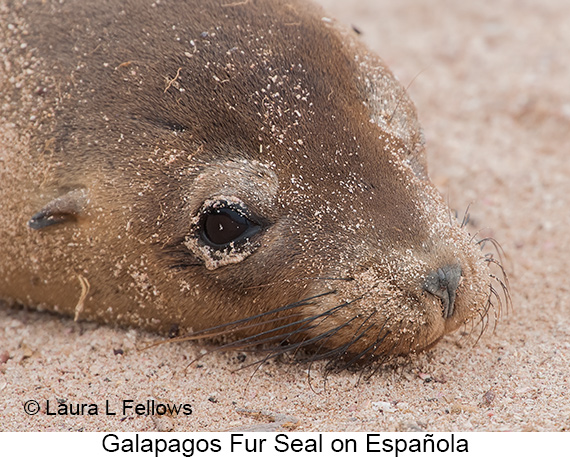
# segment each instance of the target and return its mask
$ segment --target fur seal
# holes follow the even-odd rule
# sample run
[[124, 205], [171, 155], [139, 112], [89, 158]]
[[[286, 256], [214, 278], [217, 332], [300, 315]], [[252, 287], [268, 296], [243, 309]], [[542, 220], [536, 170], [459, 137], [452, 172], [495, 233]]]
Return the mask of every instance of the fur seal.
[[315, 357], [366, 360], [423, 350], [466, 323], [487, 314], [497, 295], [489, 265], [494, 261], [453, 217], [428, 177], [422, 132], [412, 102], [383, 62], [316, 7], [294, 0], [256, 0], [233, 3], [229, 0], [99, 0], [95, 2], [43, 0], [0, 1], [2, 63], [0, 67], [1, 120], [0, 139], [0, 299], [5, 302], [61, 312], [80, 318], [165, 332], [175, 327], [198, 336], [232, 335], [243, 346], [264, 343], [289, 350], [310, 346]]

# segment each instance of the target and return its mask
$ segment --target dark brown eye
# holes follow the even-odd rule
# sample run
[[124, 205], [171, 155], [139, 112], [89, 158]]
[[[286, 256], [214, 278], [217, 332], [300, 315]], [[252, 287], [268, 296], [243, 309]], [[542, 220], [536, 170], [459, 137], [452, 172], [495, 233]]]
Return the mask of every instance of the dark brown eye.
[[237, 209], [230, 207], [222, 207], [220, 208], [210, 208], [204, 216], [203, 223], [203, 238], [206, 243], [215, 248], [223, 248], [233, 243], [238, 243], [246, 240], [259, 231], [260, 226], [249, 219], [241, 212]]

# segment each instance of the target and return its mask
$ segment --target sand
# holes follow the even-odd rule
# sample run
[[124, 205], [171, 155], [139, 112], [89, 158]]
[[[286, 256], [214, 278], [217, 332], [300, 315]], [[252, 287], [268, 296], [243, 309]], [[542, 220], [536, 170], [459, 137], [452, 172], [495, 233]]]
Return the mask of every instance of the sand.
[[[158, 431], [294, 430], [299, 431], [570, 431], [570, 403], [565, 395], [570, 389], [570, 314], [567, 260], [570, 249], [570, 4], [564, 0], [533, 1], [367, 0], [354, 1], [321, 0], [329, 16], [360, 29], [364, 41], [383, 57], [414, 98], [427, 137], [431, 178], [460, 215], [470, 205], [471, 229], [497, 238], [506, 254], [505, 265], [510, 277], [512, 309], [505, 309], [496, 328], [489, 328], [477, 342], [478, 327], [467, 337], [461, 332], [450, 336], [427, 353], [393, 362], [370, 377], [356, 371], [325, 375], [321, 365], [306, 366], [275, 361], [255, 367], [243, 367], [263, 356], [259, 354], [214, 353], [187, 367], [207, 347], [191, 343], [168, 344], [141, 351], [144, 345], [159, 338], [146, 332], [79, 323], [57, 315], [0, 308], [0, 429], [38, 431]], [[192, 414], [173, 416], [123, 415], [121, 409], [124, 399], [144, 404], [148, 401], [191, 405]], [[99, 415], [46, 415], [47, 400], [54, 412], [58, 405], [96, 404]], [[31, 417], [23, 412], [26, 400], [37, 400], [43, 410]], [[106, 401], [116, 416], [104, 415]]]

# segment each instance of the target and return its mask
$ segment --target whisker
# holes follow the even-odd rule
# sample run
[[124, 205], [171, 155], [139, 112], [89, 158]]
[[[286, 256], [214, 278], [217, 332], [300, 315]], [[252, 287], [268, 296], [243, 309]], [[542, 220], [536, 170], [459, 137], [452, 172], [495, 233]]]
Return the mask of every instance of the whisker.
[[491, 319], [490, 314], [490, 310], [493, 309], [493, 332], [495, 332], [497, 327], [498, 321], [497, 307], [494, 305], [493, 298], [499, 301], [499, 307], [502, 306], [500, 297], [495, 289], [491, 285], [489, 289], [489, 295], [486, 303], [484, 307], [479, 311], [478, 311], [480, 318], [479, 322], [482, 326], [481, 331], [478, 337], [476, 342], [480, 341], [479, 340], [489, 327], [489, 323]]
[[[474, 326], [480, 325], [481, 329], [475, 343], [476, 345], [484, 333], [488, 330], [491, 319], [493, 320], [493, 332], [496, 331], [500, 317], [505, 309], [507, 313], [512, 307], [512, 301], [510, 291], [509, 277], [504, 266], [506, 255], [501, 245], [492, 237], [487, 237], [477, 240], [478, 232], [472, 236], [470, 241], [479, 247], [483, 253], [488, 243], [498, 256], [499, 260], [494, 257], [492, 252], [488, 252], [483, 255], [482, 260], [499, 271], [498, 275], [491, 271], [487, 274], [491, 280], [489, 287], [489, 291], [486, 303], [482, 308], [477, 310], [479, 318], [476, 322], [472, 321]], [[497, 283], [500, 288], [500, 292], [494, 287]], [[489, 315], [492, 308], [493, 316]]]
[[[293, 303], [262, 313], [227, 323], [222, 324], [175, 338], [154, 343], [144, 348], [147, 349], [163, 344], [177, 342], [192, 341], [201, 339], [205, 339], [217, 336], [230, 334], [243, 329], [242, 324], [247, 324], [253, 321], [270, 315], [313, 304], [312, 301], [319, 298], [336, 293], [336, 289], [321, 294], [315, 295]], [[264, 321], [256, 323], [250, 324], [248, 328], [265, 325]], [[289, 316], [283, 316], [283, 319], [291, 318]], [[282, 320], [281, 318], [276, 318], [276, 321]], [[220, 330], [229, 328], [229, 330], [220, 331]]]
[[495, 288], [491, 286], [491, 291], [493, 295], [498, 301], [498, 307], [493, 305], [492, 301], [490, 299], [490, 306], [487, 308], [488, 310], [493, 309], [493, 317], [494, 323], [493, 332], [496, 331], [496, 330], [501, 313], [501, 309], [503, 308], [503, 303], [499, 293], [495, 290]]
[[[312, 347], [317, 343], [321, 341], [320, 348], [333, 336], [356, 320], [359, 316], [356, 316], [351, 319], [336, 327], [311, 338], [306, 338], [296, 343], [289, 344], [285, 347], [280, 345], [273, 348], [270, 353], [266, 355], [263, 359], [253, 362], [240, 368], [243, 369], [250, 367], [257, 364], [255, 371], [256, 373], [259, 367], [269, 360], [273, 359], [287, 353], [292, 353], [296, 355], [300, 349], [307, 347]], [[358, 297], [348, 302], [343, 303], [318, 315], [310, 318], [312, 321], [323, 317], [323, 320], [319, 322], [319, 325], [330, 316], [339, 310], [361, 299], [363, 297]], [[317, 352], [308, 359], [300, 362], [309, 362], [308, 374], [310, 383], [310, 370], [313, 362], [329, 357], [323, 354], [319, 355]], [[306, 330], [306, 328], [298, 328], [295, 331], [285, 335], [282, 343], [293, 336]], [[325, 353], [333, 352], [338, 353], [340, 349], [336, 349]]]
[[470, 215], [469, 211], [472, 203], [469, 203], [464, 213], [460, 226], [460, 228], [465, 228], [469, 222], [470, 220]]
[[412, 79], [404, 89], [402, 94], [400, 98], [399, 98], [395, 107], [387, 122], [387, 125], [390, 125], [401, 103], [408, 91], [411, 86], [420, 75], [428, 69], [428, 67], [426, 67], [415, 75]]
[[316, 354], [311, 358], [311, 362], [327, 359], [333, 356], [344, 356], [348, 354], [348, 348], [353, 345], [363, 337], [370, 328], [375, 326], [375, 324], [371, 324], [370, 326], [361, 333], [353, 338], [347, 343], [341, 346], [327, 351], [327, 352]]
[[477, 239], [478, 235], [484, 230], [482, 229], [478, 230], [472, 234], [470, 239], [469, 240], [470, 243], [474, 243], [476, 245], [481, 245], [480, 248], [482, 251], [484, 247], [484, 243], [483, 242], [482, 244], [480, 239]]
[[[256, 364], [261, 364], [284, 353], [294, 351], [299, 348], [308, 346], [319, 340], [320, 336], [309, 339], [305, 339], [297, 343], [289, 344], [283, 348], [282, 345], [289, 339], [301, 333], [316, 327], [338, 310], [353, 303], [357, 299], [343, 303], [321, 313], [315, 316], [309, 316], [297, 321], [293, 322], [253, 335], [217, 347], [213, 350], [201, 355], [190, 362], [190, 365], [209, 353], [231, 349], [237, 349], [241, 350], [248, 349], [254, 346], [258, 346], [279, 341], [279, 344], [263, 359], [244, 366], [243, 368]], [[282, 331], [292, 327], [296, 327], [294, 330], [284, 333]], [[351, 321], [348, 321], [339, 327], [349, 325]], [[316, 325], [309, 325], [313, 322], [319, 320]], [[265, 338], [259, 338], [265, 335], [271, 335]]]
[[[370, 366], [371, 369], [369, 373], [366, 377], [366, 379], [369, 379], [376, 374], [377, 374], [384, 364], [388, 362], [391, 358], [395, 356], [395, 352], [394, 351], [398, 344], [395, 341], [390, 347], [385, 349], [383, 354], [382, 354], [377, 358], [375, 358], [375, 364]], [[381, 342], [377, 343], [380, 344], [385, 339], [393, 332], [387, 331], [383, 337]], [[361, 378], [365, 376], [364, 372], [361, 373]], [[376, 353], [373, 353], [374, 357], [376, 357]]]
[[506, 284], [499, 278], [495, 275], [493, 274], [488, 275], [497, 283], [500, 285], [506, 304], [506, 311], [512, 310], [512, 302], [510, 294], [510, 290], [508, 284]]
[[[319, 360], [327, 358], [331, 358], [325, 367], [325, 371], [329, 372], [334, 371], [338, 372], [358, 363], [363, 361], [365, 355], [372, 350], [376, 351], [387, 336], [391, 334], [391, 331], [386, 331], [383, 335], [382, 332], [389, 320], [386, 320], [379, 331], [375, 341], [359, 353], [355, 354], [347, 361], [341, 365], [338, 359], [333, 358], [333, 356], [339, 356], [342, 358], [348, 354], [348, 348], [352, 346], [373, 328], [377, 326], [376, 324], [372, 324], [350, 341], [341, 347], [330, 350], [326, 353], [319, 355], [319, 357], [311, 360]], [[370, 313], [366, 319], [360, 324], [359, 329], [363, 327], [365, 323], [377, 314], [377, 309], [374, 312]], [[367, 359], [371, 363], [375, 353]]]
[[[298, 321], [288, 323], [279, 327], [273, 328], [238, 340], [233, 342], [230, 342], [216, 348], [216, 350], [235, 349], [245, 349], [255, 345], [261, 345], [280, 340], [284, 341], [283, 337], [285, 336], [285, 340], [291, 336], [303, 331], [305, 331], [314, 327], [301, 324], [310, 323], [323, 316], [322, 315], [306, 317]], [[286, 334], [278, 333], [272, 336], [268, 336], [267, 338], [259, 338], [265, 335], [269, 335], [294, 326], [300, 326], [295, 331]]]
[[241, 367], [241, 369], [247, 368], [253, 365], [262, 364], [281, 355], [303, 347], [311, 346], [322, 339], [327, 337], [331, 334], [339, 333], [337, 332], [351, 323], [350, 322], [353, 320], [357, 318], [355, 316], [354, 318], [336, 327], [309, 339], [305, 339], [299, 342], [290, 344], [285, 347], [279, 347], [280, 350], [274, 349], [265, 357], [261, 360], [253, 362], [245, 366]]
[[246, 330], [264, 325], [271, 324], [290, 319], [305, 316], [299, 312], [298, 314], [284, 315], [260, 322], [254, 322], [244, 326], [240, 326], [229, 330], [221, 330], [215, 333], [209, 333], [205, 335], [198, 335], [192, 334], [160, 342], [154, 344], [156, 345], [171, 342], [196, 341], [196, 340], [214, 338], [220, 336], [226, 336], [236, 332]]
[[486, 319], [487, 313], [488, 312], [482, 311], [476, 311], [479, 315], [479, 319], [478, 323], [479, 325], [480, 323], [481, 329], [473, 345], [474, 346], [478, 344], [483, 335], [486, 331], [488, 327], [488, 319]]
[[479, 240], [474, 243], [481, 246], [481, 250], [483, 250], [486, 243], [491, 243], [491, 244], [497, 253], [499, 257], [499, 259], [501, 263], [505, 263], [505, 259], [506, 255], [502, 247], [499, 242], [495, 239], [491, 237], [487, 237]]
[[[352, 357], [341, 366], [335, 366], [335, 370], [341, 371], [348, 368], [353, 365], [359, 362], [363, 361], [364, 357], [372, 350], [372, 357], [374, 356], [374, 352], [378, 349], [379, 345], [392, 333], [389, 330], [382, 334], [380, 331], [378, 336], [375, 341], [368, 346], [364, 349]], [[377, 325], [371, 324], [365, 331], [362, 335]], [[387, 321], [386, 321], [380, 330], [382, 330], [385, 326]]]
[[[484, 261], [490, 264], [496, 265], [500, 270], [507, 289], [508, 291], [510, 288], [509, 279], [505, 269], [502, 264], [495, 259], [491, 257], [486, 257]], [[494, 277], [499, 280], [496, 276]]]
[[[308, 346], [320, 341], [321, 339], [325, 339], [320, 344], [321, 349], [325, 343], [335, 334], [343, 328], [349, 325], [359, 317], [354, 315], [354, 317], [340, 325], [335, 328], [316, 336], [309, 339], [305, 339], [302, 341], [302, 345], [297, 344], [297, 346], [302, 347]], [[346, 302], [336, 307], [331, 310], [333, 312], [326, 312], [327, 316], [318, 324], [320, 325], [329, 317], [333, 314], [340, 309], [350, 305], [357, 301], [363, 297], [359, 297], [347, 302]], [[323, 313], [318, 317], [322, 317], [326, 313]]]

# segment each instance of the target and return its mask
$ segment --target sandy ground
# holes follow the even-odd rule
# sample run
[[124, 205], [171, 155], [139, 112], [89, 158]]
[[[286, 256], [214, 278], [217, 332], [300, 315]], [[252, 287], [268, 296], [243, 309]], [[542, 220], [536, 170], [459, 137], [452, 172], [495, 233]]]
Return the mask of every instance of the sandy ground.
[[[507, 256], [513, 306], [509, 313], [504, 313], [496, 330], [489, 329], [479, 341], [459, 334], [450, 336], [430, 352], [386, 366], [369, 379], [350, 371], [325, 377], [317, 365], [308, 373], [307, 366], [272, 362], [255, 369], [242, 367], [260, 355], [212, 354], [186, 369], [188, 362], [206, 349], [196, 344], [170, 344], [143, 351], [138, 348], [157, 337], [142, 332], [79, 323], [54, 315], [0, 308], [0, 430], [102, 431], [171, 430], [202, 431], [239, 430], [360, 431], [432, 430], [437, 431], [570, 431], [570, 402], [565, 394], [570, 390], [570, 311], [567, 267], [570, 248], [570, 4], [565, 0], [512, 0], [468, 2], [445, 0], [321, 0], [332, 17], [361, 29], [365, 42], [384, 58], [410, 92], [417, 105], [428, 143], [431, 177], [453, 207], [461, 213], [471, 204], [472, 231], [482, 229], [499, 240]], [[192, 415], [160, 418], [136, 414], [105, 416], [105, 401], [115, 411], [128, 399], [144, 404], [148, 398], [161, 402], [191, 404]], [[67, 403], [98, 404], [98, 416], [49, 416], [44, 409], [48, 399], [52, 408], [65, 399]], [[38, 400], [43, 410], [35, 416], [25, 415], [23, 405], [26, 400]]]

